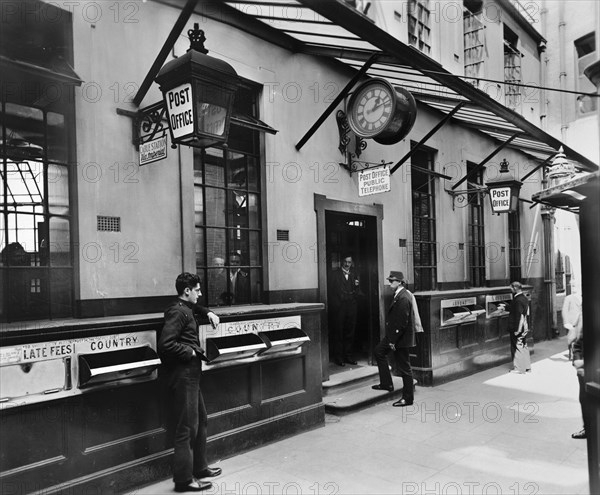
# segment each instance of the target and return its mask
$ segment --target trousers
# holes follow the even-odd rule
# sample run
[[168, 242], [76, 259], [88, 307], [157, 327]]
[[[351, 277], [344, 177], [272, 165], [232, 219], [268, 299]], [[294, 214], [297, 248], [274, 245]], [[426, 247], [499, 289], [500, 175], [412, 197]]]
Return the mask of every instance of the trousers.
[[[408, 402], [414, 401], [414, 388], [412, 368], [410, 362], [410, 348], [406, 347], [397, 347], [394, 353], [396, 364], [396, 368], [403, 381], [402, 397]], [[374, 350], [374, 354], [378, 367], [379, 373], [380, 385], [385, 388], [393, 387], [393, 383], [387, 357], [388, 353], [392, 351], [389, 345], [389, 340], [386, 335], [377, 345]]]
[[201, 362], [199, 358], [195, 358], [187, 363], [177, 364], [170, 367], [167, 379], [174, 439], [173, 479], [174, 483], [190, 483], [194, 477], [199, 477], [202, 471], [208, 467], [206, 455], [207, 429], [207, 413], [201, 389]]
[[357, 314], [356, 300], [352, 300], [344, 303], [333, 311], [334, 323], [333, 328], [334, 332], [333, 339], [333, 352], [334, 358], [341, 360], [352, 356], [354, 340]]

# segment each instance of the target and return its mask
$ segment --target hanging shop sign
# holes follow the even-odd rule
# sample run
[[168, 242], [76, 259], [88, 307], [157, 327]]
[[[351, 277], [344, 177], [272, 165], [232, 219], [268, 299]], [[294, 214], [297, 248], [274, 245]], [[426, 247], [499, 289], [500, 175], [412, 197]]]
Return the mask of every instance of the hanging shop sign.
[[148, 142], [140, 144], [139, 149], [139, 164], [140, 166], [164, 159], [167, 157], [167, 140], [166, 135]]
[[390, 145], [398, 142], [408, 135], [414, 124], [416, 118], [417, 108], [415, 100], [410, 92], [399, 86], [394, 86], [385, 79], [373, 78], [360, 85], [353, 93], [348, 103], [348, 123], [353, 132], [358, 136], [365, 139], [370, 138], [381, 144]]
[[238, 75], [231, 65], [226, 62], [207, 55], [208, 51], [204, 47], [204, 34], [196, 22], [194, 29], [188, 31], [192, 45], [186, 54], [165, 64], [159, 72], [155, 80], [159, 84], [167, 111], [170, 130], [173, 143], [202, 148], [227, 142], [234, 98], [239, 82]]
[[358, 190], [359, 196], [365, 196], [391, 191], [391, 178], [389, 166], [384, 166], [360, 171], [358, 175]]

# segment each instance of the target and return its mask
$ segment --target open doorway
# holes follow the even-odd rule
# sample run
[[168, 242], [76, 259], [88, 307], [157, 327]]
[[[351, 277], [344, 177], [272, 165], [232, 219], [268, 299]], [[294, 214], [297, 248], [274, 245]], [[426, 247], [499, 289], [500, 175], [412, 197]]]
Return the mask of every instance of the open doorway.
[[[358, 290], [356, 290], [356, 322], [354, 336], [351, 343], [350, 354], [360, 365], [373, 365], [372, 351], [379, 338], [379, 286], [377, 236], [377, 218], [373, 216], [334, 211], [325, 211], [326, 244], [325, 249], [328, 301], [331, 300], [332, 281], [335, 270], [339, 270], [345, 257], [351, 256], [353, 261], [353, 269], [358, 281]], [[334, 361], [335, 338], [334, 325], [335, 312], [328, 310], [329, 352], [330, 364]], [[331, 364], [330, 373], [344, 369]]]

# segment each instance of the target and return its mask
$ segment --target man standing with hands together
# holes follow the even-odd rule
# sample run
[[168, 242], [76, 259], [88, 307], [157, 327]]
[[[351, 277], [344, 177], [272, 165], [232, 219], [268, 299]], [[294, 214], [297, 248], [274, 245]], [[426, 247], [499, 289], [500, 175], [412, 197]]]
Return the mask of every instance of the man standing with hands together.
[[213, 483], [201, 481], [201, 478], [218, 476], [221, 472], [221, 468], [210, 468], [207, 463], [206, 454], [207, 428], [207, 414], [200, 386], [201, 378], [201, 360], [206, 359], [199, 338], [198, 324], [195, 318], [195, 313], [208, 317], [213, 327], [217, 326], [220, 321], [218, 316], [207, 308], [196, 305], [201, 293], [199, 275], [185, 272], [176, 277], [176, 288], [179, 297], [164, 311], [164, 325], [158, 341], [158, 351], [164, 367], [169, 395], [168, 400], [173, 413], [174, 427], [174, 444], [173, 477], [176, 492], [195, 492], [210, 489]]

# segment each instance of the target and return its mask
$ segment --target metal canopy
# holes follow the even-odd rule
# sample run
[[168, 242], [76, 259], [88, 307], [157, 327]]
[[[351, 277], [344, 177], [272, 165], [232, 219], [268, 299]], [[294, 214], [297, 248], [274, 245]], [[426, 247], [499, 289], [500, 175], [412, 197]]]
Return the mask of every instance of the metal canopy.
[[[585, 171], [597, 171], [598, 165], [530, 122], [489, 95], [462, 79], [463, 76], [450, 73], [437, 62], [416, 49], [403, 43], [378, 27], [366, 16], [342, 0], [245, 0], [231, 1], [223, 0], [218, 10], [212, 2], [198, 13], [236, 27], [275, 44], [303, 54], [326, 57], [358, 71], [374, 53], [380, 55], [366, 72], [367, 76], [384, 78], [411, 91], [417, 100], [447, 115], [461, 102], [466, 103], [452, 117], [456, 122], [481, 132], [503, 144], [517, 133], [522, 133], [508, 145], [520, 150], [539, 160], [544, 160], [556, 154], [561, 145], [569, 158]], [[177, 0], [162, 0], [170, 3]]]
[[566, 209], [573, 212], [578, 213], [581, 205], [589, 197], [593, 196], [597, 197], [600, 183], [600, 176], [599, 172], [594, 172], [596, 173], [579, 176], [557, 185], [548, 188], [533, 195], [532, 199], [534, 203], [540, 203], [558, 208]]

